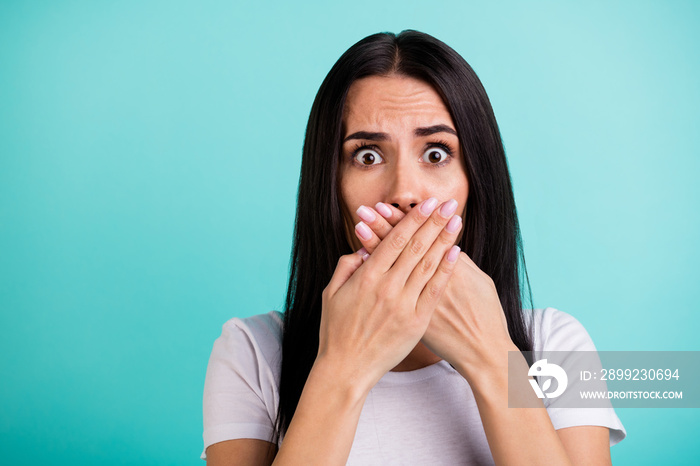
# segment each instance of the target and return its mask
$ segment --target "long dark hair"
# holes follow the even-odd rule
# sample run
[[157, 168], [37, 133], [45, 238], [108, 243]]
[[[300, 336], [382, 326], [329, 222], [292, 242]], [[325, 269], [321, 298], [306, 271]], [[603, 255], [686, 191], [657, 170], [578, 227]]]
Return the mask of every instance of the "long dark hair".
[[430, 35], [407, 29], [399, 34], [380, 33], [364, 38], [346, 51], [334, 65], [320, 87], [311, 110], [305, 136], [284, 323], [278, 420], [278, 433], [284, 433], [289, 426], [318, 350], [322, 292], [331, 279], [340, 256], [352, 252], [347, 240], [338, 187], [338, 169], [341, 158], [342, 117], [347, 91], [355, 80], [370, 76], [397, 74], [419, 79], [431, 85], [441, 96], [450, 112], [458, 134], [470, 186], [460, 247], [495, 283], [506, 318], [511, 339], [521, 351], [532, 351], [532, 342], [526, 328], [522, 311], [521, 277], [529, 290], [512, 187], [501, 137], [489, 99], [479, 79], [467, 62], [450, 47]]

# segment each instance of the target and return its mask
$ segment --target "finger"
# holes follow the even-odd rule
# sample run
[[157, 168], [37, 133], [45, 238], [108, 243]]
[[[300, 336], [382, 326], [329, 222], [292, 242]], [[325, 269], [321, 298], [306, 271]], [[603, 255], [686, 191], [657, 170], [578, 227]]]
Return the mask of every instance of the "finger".
[[375, 210], [393, 226], [395, 226], [400, 220], [404, 218], [406, 214], [402, 211], [390, 204], [379, 202], [375, 206]]
[[[453, 215], [445, 227], [440, 233], [428, 251], [419, 262], [412, 272], [406, 284], [406, 289], [413, 291], [416, 295], [420, 293], [434, 274], [439, 264], [441, 259], [452, 247], [455, 243], [462, 226], [462, 221], [460, 215]], [[458, 260], [460, 255], [458, 250], [450, 258], [454, 262]]]
[[[395, 263], [396, 273], [401, 276], [401, 280], [397, 277], [398, 282], [405, 286], [409, 278], [418, 264], [436, 241], [450, 220], [454, 215], [458, 204], [456, 200], [450, 199], [433, 212], [431, 216], [410, 239], [398, 258]], [[405, 222], [405, 220], [393, 229], [390, 235], [398, 229], [402, 227]], [[439, 256], [446, 249], [443, 242]], [[412, 214], [412, 210], [407, 217], [407, 218]], [[436, 264], [438, 260], [432, 260]]]
[[459, 246], [453, 245], [444, 255], [435, 272], [425, 285], [420, 294], [417, 301], [416, 310], [417, 314], [431, 314], [436, 307], [455, 269], [460, 250]]
[[[413, 238], [415, 234], [426, 222], [436, 209], [438, 201], [434, 198], [430, 198], [420, 203], [410, 211], [402, 221], [393, 228], [381, 243], [377, 247], [375, 251], [367, 261], [371, 268], [381, 273], [386, 273], [394, 264], [399, 257], [411, 242], [413, 249], [421, 249], [415, 247], [420, 245], [415, 243]], [[410, 273], [411, 268], [405, 273]]]
[[[361, 231], [363, 232], [358, 232], [356, 226], [356, 234], [366, 249], [371, 254], [382, 239], [390, 232], [393, 227], [383, 216], [378, 214], [376, 210], [363, 205], [358, 208], [356, 212], [358, 216], [371, 231], [371, 232]], [[376, 241], [372, 237], [372, 233], [377, 236]]]
[[403, 212], [390, 205], [379, 202], [376, 204], [374, 209], [365, 206], [361, 206], [357, 211], [358, 215], [375, 235], [372, 235], [368, 232], [364, 231], [360, 232], [356, 231], [357, 237], [370, 254], [375, 250], [381, 240], [385, 238], [394, 226], [406, 216]]
[[356, 236], [362, 244], [367, 253], [372, 253], [380, 243], [381, 240], [365, 222], [359, 222], [355, 227], [355, 234]]
[[333, 275], [328, 285], [323, 293], [327, 293], [331, 296], [346, 282], [363, 263], [368, 257], [366, 252], [363, 248], [353, 254], [344, 255], [340, 257]]

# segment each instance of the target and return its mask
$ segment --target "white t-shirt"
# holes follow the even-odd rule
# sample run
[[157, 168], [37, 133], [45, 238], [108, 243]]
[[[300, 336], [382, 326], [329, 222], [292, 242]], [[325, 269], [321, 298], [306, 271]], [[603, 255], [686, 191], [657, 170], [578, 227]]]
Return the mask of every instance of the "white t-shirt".
[[[469, 465], [494, 464], [474, 397], [467, 381], [444, 360], [424, 368], [406, 372], [388, 372], [370, 392], [364, 404], [347, 465], [430, 464]], [[224, 324], [222, 335], [215, 341], [207, 371], [204, 390], [204, 445], [203, 460], [207, 446], [222, 441], [241, 438], [271, 440], [277, 412], [281, 354], [282, 316], [278, 311], [242, 319], [234, 318]], [[595, 351], [595, 346], [583, 326], [572, 316], [552, 308], [534, 311], [533, 347], [535, 360], [539, 351]], [[548, 413], [555, 429], [583, 425], [605, 426], [609, 428], [611, 447], [626, 436], [625, 429], [612, 408], [548, 408]]]

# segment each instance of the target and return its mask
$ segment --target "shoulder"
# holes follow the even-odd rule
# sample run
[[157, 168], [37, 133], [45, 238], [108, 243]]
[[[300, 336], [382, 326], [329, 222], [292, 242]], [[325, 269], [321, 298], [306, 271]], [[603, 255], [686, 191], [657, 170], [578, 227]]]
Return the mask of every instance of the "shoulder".
[[204, 448], [215, 443], [235, 439], [256, 439], [268, 441], [273, 437], [279, 399], [278, 388], [281, 363], [282, 315], [277, 311], [244, 318], [232, 318], [223, 325], [222, 332], [214, 343], [207, 368], [203, 396]]
[[221, 335], [215, 340], [208, 364], [205, 388], [209, 386], [214, 387], [221, 383], [229, 383], [234, 380], [240, 379], [253, 386], [261, 388], [267, 386], [275, 387], [278, 383], [281, 366], [282, 350], [282, 321], [281, 314], [275, 310], [267, 313], [244, 318], [233, 318], [226, 322], [223, 326]]
[[276, 310], [266, 313], [243, 318], [232, 318], [225, 323], [222, 328], [222, 333], [215, 343], [215, 348], [223, 351], [226, 357], [239, 359], [248, 355], [254, 355], [256, 360], [263, 362], [273, 370], [278, 366], [281, 359], [281, 353], [283, 326], [282, 314]]
[[[546, 353], [550, 357], [558, 352], [565, 352], [569, 354], [561, 355], [562, 361], [568, 361], [570, 357], [574, 358], [577, 351], [596, 351], [593, 341], [583, 325], [573, 316], [565, 312], [552, 308], [524, 310], [526, 325], [531, 329], [533, 338], [533, 359], [540, 359]], [[609, 428], [609, 440], [611, 446], [625, 438], [626, 432], [623, 425], [610, 404], [606, 407], [596, 408], [576, 408], [566, 405], [566, 397], [553, 398], [546, 398], [544, 402], [553, 425], [556, 430], [564, 428], [587, 425], [592, 426], [601, 426]], [[582, 382], [571, 377], [567, 391], [578, 390]], [[565, 362], [560, 365], [567, 367]]]
[[595, 351], [596, 349], [590, 336], [584, 327], [576, 318], [569, 314], [551, 307], [525, 311], [525, 320], [532, 333], [533, 339], [533, 351]]
[[255, 315], [249, 317], [241, 318], [236, 317], [229, 320], [223, 325], [222, 331], [222, 335], [233, 335], [242, 333], [252, 338], [259, 343], [272, 345], [281, 343], [283, 325], [282, 314], [277, 311], [271, 311], [267, 313]]

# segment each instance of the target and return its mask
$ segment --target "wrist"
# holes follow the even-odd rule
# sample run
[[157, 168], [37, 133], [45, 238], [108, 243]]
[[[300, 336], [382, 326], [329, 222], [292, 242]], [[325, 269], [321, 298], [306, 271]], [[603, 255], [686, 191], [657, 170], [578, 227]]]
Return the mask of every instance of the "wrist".
[[302, 459], [304, 464], [346, 464], [364, 403], [369, 390], [362, 384], [353, 383], [343, 365], [333, 364], [326, 358], [318, 357], [311, 369], [283, 442], [275, 459], [275, 464], [299, 464]]
[[520, 351], [508, 338], [508, 341], [495, 347], [491, 347], [480, 352], [474, 352], [470, 353], [469, 357], [465, 357], [452, 366], [469, 382], [470, 386], [474, 392], [475, 396], [479, 393], [484, 394], [495, 393], [501, 391], [507, 392], [508, 382], [508, 354], [512, 351]]
[[325, 355], [319, 355], [316, 359], [308, 377], [307, 382], [323, 386], [325, 390], [330, 390], [337, 397], [350, 404], [358, 403], [363, 404], [365, 399], [376, 382], [371, 380], [367, 373], [360, 368]]

